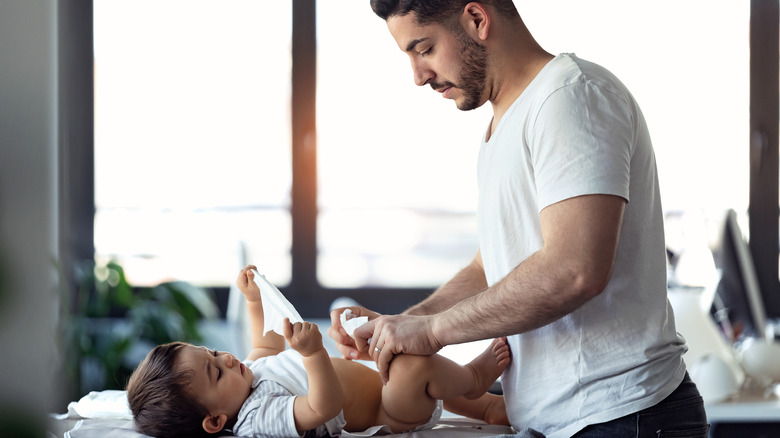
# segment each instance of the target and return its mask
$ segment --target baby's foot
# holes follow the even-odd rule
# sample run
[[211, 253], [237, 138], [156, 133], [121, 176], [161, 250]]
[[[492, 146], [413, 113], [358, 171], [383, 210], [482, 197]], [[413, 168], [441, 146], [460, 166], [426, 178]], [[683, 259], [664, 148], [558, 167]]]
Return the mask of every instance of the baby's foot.
[[486, 407], [483, 416], [484, 421], [489, 424], [510, 425], [506, 411], [505, 402], [503, 396], [491, 394], [486, 394], [482, 397], [486, 400]]
[[471, 391], [464, 396], [469, 399], [474, 399], [479, 397], [486, 392], [490, 387], [503, 372], [508, 365], [511, 359], [509, 348], [505, 338], [496, 338], [486, 350], [467, 365], [471, 370], [474, 375], [474, 384]]

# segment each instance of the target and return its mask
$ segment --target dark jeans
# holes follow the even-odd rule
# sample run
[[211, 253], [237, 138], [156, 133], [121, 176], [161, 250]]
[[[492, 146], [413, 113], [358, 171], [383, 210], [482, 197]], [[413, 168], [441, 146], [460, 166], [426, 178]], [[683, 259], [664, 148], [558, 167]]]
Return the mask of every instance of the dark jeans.
[[707, 438], [709, 429], [702, 399], [695, 384], [686, 373], [685, 378], [675, 391], [666, 398], [654, 406], [626, 416], [605, 423], [590, 425], [573, 436], [579, 438], [660, 438], [664, 437]]

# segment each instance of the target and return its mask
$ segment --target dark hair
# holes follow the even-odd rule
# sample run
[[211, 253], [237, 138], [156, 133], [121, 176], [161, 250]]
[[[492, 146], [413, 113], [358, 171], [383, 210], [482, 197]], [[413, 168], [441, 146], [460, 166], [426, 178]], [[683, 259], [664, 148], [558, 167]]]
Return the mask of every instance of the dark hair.
[[[393, 16], [403, 16], [411, 12], [414, 13], [418, 24], [425, 25], [433, 23], [448, 24], [462, 12], [466, 5], [474, 0], [370, 0], [371, 7], [375, 14], [385, 20]], [[503, 17], [512, 19], [520, 16], [512, 0], [484, 0], [480, 2], [492, 5]]]
[[156, 346], [139, 365], [132, 374], [126, 387], [128, 400], [135, 422], [136, 429], [141, 433], [159, 438], [176, 437], [213, 437], [203, 429], [202, 422], [208, 413], [186, 389], [192, 383], [193, 374], [192, 370], [175, 371], [174, 366], [181, 348], [190, 344], [177, 342]]

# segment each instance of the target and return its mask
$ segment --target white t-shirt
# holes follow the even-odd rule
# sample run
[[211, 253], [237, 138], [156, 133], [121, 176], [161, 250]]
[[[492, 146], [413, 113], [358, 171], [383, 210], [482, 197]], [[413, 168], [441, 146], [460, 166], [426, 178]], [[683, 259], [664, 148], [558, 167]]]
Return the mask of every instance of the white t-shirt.
[[300, 354], [290, 349], [276, 355], [264, 357], [254, 361], [247, 361], [243, 363], [253, 371], [253, 390], [239, 412], [237, 421], [232, 430], [234, 435], [245, 437], [267, 438], [297, 437], [301, 436], [312, 437], [338, 436], [345, 425], [343, 413], [319, 427], [302, 435], [297, 432], [293, 414], [294, 398], [308, 393], [308, 378]]
[[479, 196], [478, 217], [480, 248], [488, 284], [495, 284], [542, 246], [539, 212], [547, 206], [572, 197], [589, 194], [609, 194], [625, 198], [626, 204], [613, 275], [604, 292], [572, 313], [542, 328], [508, 338], [514, 358], [502, 377], [510, 422], [517, 428], [531, 427], [553, 438], [570, 436], [590, 424], [605, 422], [654, 405], [671, 393], [681, 383], [686, 369], [681, 356], [686, 351], [685, 340], [677, 334], [672, 311], [666, 295], [666, 265], [662, 211], [654, 154], [644, 117], [629, 91], [607, 69], [564, 53], [549, 62], [503, 116], [489, 141], [482, 141], [478, 167]]

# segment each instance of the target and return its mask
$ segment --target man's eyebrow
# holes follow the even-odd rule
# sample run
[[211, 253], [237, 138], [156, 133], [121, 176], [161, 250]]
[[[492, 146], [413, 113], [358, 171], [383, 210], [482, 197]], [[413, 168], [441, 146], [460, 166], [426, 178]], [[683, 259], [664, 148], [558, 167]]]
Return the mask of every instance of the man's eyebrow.
[[414, 50], [416, 46], [422, 42], [426, 41], [430, 38], [425, 37], [413, 40], [408, 44], [406, 48], [406, 52], [410, 52]]

